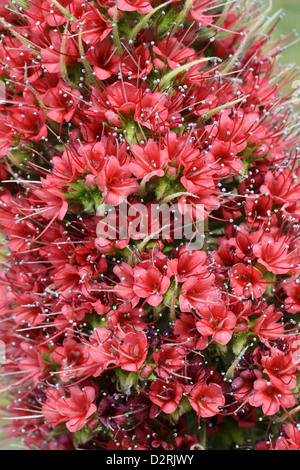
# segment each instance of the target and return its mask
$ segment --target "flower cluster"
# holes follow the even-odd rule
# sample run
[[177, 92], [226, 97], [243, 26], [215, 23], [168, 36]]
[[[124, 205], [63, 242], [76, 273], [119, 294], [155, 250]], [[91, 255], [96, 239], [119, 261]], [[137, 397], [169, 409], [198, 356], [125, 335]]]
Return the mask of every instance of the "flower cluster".
[[[10, 420], [9, 436], [23, 437], [24, 446], [34, 449], [185, 450], [250, 448], [300, 450], [300, 432], [298, 427], [300, 352], [299, 316], [300, 312], [300, 180], [297, 120], [290, 95], [286, 94], [284, 86], [295, 79], [297, 71], [279, 66], [276, 59], [291, 37], [271, 38], [276, 22], [259, 2], [206, 0], [41, 0], [0, 0], [0, 73], [3, 95], [0, 106], [0, 225], [6, 239], [1, 246], [0, 303], [0, 337], [7, 349], [0, 390], [6, 401], [3, 411]], [[203, 242], [195, 247], [191, 239], [179, 238], [176, 215], [163, 224], [164, 213], [172, 202], [177, 204], [179, 214], [190, 216], [195, 233]], [[106, 235], [99, 227], [120, 218], [125, 204], [128, 214], [115, 231]], [[146, 216], [155, 206], [162, 210], [156, 221], [137, 222], [136, 207]]]

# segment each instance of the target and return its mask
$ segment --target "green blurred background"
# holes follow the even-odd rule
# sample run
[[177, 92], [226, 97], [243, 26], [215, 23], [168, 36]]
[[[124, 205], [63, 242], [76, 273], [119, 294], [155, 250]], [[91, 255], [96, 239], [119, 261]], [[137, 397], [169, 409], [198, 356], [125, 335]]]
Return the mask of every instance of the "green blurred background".
[[[273, 0], [272, 5], [272, 13], [269, 14], [270, 16], [278, 10], [283, 8], [285, 15], [278, 25], [274, 34], [274, 38], [279, 37], [297, 29], [299, 23], [300, 17], [300, 0]], [[293, 63], [300, 66], [300, 40], [299, 42], [288, 48], [284, 51], [280, 60], [283, 63]], [[16, 450], [22, 448], [22, 447], [19, 443], [13, 444], [9, 442], [6, 442], [1, 445], [1, 440], [0, 443], [0, 449], [11, 449]], [[287, 88], [291, 89], [292, 85], [291, 83]], [[299, 71], [299, 81], [300, 79], [300, 69]], [[293, 41], [297, 39], [296, 36]], [[0, 427], [1, 425], [1, 418], [0, 420]], [[269, 3], [266, 0], [265, 3]], [[300, 33], [300, 27], [299, 29], [299, 35]], [[0, 431], [0, 437], [1, 435], [1, 429]], [[1, 404], [1, 397], [0, 402]]]
[[[280, 22], [276, 28], [274, 34], [274, 38], [280, 37], [280, 35], [285, 35], [293, 31], [299, 33], [299, 37], [294, 37], [290, 40], [296, 43], [285, 49], [282, 54], [282, 58], [280, 58], [280, 62], [285, 63], [294, 64], [300, 67], [300, 39], [299, 42], [296, 42], [300, 38], [300, 26], [298, 30], [298, 28], [300, 17], [300, 0], [272, 0], [272, 14], [281, 9], [282, 9], [285, 15]], [[287, 85], [287, 89], [291, 90], [293, 84]], [[300, 69], [299, 71], [299, 80], [300, 78]], [[267, 0], [264, 1], [267, 3]]]

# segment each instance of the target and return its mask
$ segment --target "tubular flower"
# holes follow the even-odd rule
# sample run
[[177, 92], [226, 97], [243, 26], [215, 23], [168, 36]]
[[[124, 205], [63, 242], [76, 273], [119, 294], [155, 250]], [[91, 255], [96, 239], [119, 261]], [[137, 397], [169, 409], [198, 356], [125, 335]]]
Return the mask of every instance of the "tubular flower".
[[279, 20], [258, 0], [117, 0], [10, 0], [0, 2], [0, 230], [0, 321], [1, 407], [5, 416], [4, 432], [27, 449], [56, 450], [144, 450], [253, 449], [300, 450], [299, 419], [300, 323], [300, 168], [295, 95], [285, 91], [298, 78], [298, 70], [280, 64], [276, 59], [292, 39], [292, 33], [275, 40], [272, 34]]

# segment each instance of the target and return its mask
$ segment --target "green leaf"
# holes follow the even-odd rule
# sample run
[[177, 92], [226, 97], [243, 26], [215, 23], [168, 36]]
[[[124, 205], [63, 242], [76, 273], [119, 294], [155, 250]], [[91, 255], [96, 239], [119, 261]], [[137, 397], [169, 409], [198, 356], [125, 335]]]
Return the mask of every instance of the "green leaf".
[[233, 340], [233, 344], [232, 348], [235, 355], [237, 356], [240, 354], [244, 347], [247, 341], [248, 336], [248, 332], [241, 332], [243, 333], [238, 333], [234, 336]]
[[128, 395], [130, 394], [131, 387], [135, 387], [136, 390], [139, 391], [137, 385], [138, 385], [139, 377], [137, 373], [135, 372], [129, 372], [125, 371], [120, 368], [116, 369], [116, 374], [118, 381], [119, 389], [121, 390]]
[[102, 316], [96, 313], [97, 312], [92, 312], [92, 314], [89, 314], [86, 318], [87, 323], [89, 323], [93, 329], [100, 327], [106, 327], [107, 325], [107, 320], [105, 316]]
[[94, 432], [87, 429], [86, 426], [81, 429], [75, 432], [74, 435], [74, 446], [76, 447], [83, 444], [87, 443], [93, 436]]
[[86, 211], [93, 214], [96, 210], [101, 204], [103, 199], [102, 193], [97, 186], [90, 186], [92, 187], [86, 186], [85, 180], [76, 180], [76, 182], [68, 185], [67, 187], [74, 190], [70, 192], [65, 191], [64, 194], [68, 200], [72, 203], [76, 205], [81, 205], [84, 209]]

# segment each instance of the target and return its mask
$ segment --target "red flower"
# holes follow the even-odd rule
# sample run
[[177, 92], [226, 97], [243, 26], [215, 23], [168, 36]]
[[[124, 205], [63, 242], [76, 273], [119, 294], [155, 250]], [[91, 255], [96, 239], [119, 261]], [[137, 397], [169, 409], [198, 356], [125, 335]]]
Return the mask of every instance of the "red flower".
[[44, 322], [46, 317], [45, 307], [41, 301], [40, 296], [36, 293], [15, 293], [15, 302], [18, 304], [14, 311], [15, 320], [17, 325], [26, 324], [30, 326], [35, 326], [39, 324]]
[[168, 414], [173, 413], [177, 409], [182, 396], [183, 391], [181, 385], [176, 382], [169, 382], [159, 379], [151, 383], [149, 394], [151, 401], [160, 407], [160, 410]]
[[196, 324], [196, 320], [193, 315], [189, 314], [181, 313], [180, 317], [176, 319], [174, 327], [174, 334], [178, 336], [178, 344], [183, 344], [189, 348], [196, 348], [194, 349], [202, 350], [206, 348], [208, 344], [208, 336], [202, 336], [197, 329]]
[[167, 165], [169, 161], [167, 149], [163, 150], [159, 149], [158, 145], [150, 138], [144, 148], [140, 146], [136, 145], [132, 145], [130, 149], [133, 155], [133, 159], [130, 165], [130, 167], [133, 173], [138, 179], [142, 178], [146, 178], [145, 181], [147, 181], [152, 177], [157, 176], [161, 177], [164, 176], [164, 169]]
[[[211, 449], [220, 441], [229, 448], [240, 443], [241, 432], [250, 446], [272, 426], [272, 437], [254, 445], [254, 449], [300, 449], [295, 406], [297, 378], [300, 368], [300, 327], [297, 316], [300, 311], [300, 168], [295, 115], [291, 104], [295, 94], [281, 93], [297, 74], [283, 69], [276, 59], [289, 40], [289, 35], [269, 41], [273, 29], [256, 3], [244, 9], [236, 1], [200, 0], [41, 0], [0, 1], [0, 175], [3, 181], [0, 190], [0, 261], [0, 331], [1, 391], [8, 394], [9, 405], [5, 410], [8, 436], [24, 437], [24, 446], [44, 450], [92, 449], [177, 451]], [[205, 443], [197, 429], [197, 419], [206, 429]], [[281, 413], [277, 438], [274, 414]]]
[[262, 377], [262, 373], [258, 370], [244, 370], [233, 380], [232, 384], [234, 391], [234, 395], [237, 400], [242, 402], [246, 401], [251, 394], [253, 390], [253, 384], [257, 379]]
[[174, 373], [176, 378], [176, 373], [183, 368], [184, 364], [185, 351], [183, 347], [171, 347], [167, 344], [163, 344], [161, 348], [153, 353], [153, 360], [157, 366], [155, 370], [158, 375], [163, 378], [171, 378]]
[[268, 416], [273, 415], [278, 412], [281, 406], [285, 408], [292, 407], [295, 403], [294, 397], [290, 392], [286, 393], [285, 389], [277, 388], [270, 382], [266, 380], [261, 378], [256, 380], [253, 385], [254, 389], [254, 393], [250, 396], [249, 401], [249, 405], [256, 407], [262, 406], [263, 413]]
[[131, 172], [127, 165], [121, 166], [116, 157], [111, 156], [108, 160], [102, 172], [98, 174], [97, 179], [98, 187], [103, 193], [103, 200], [108, 203], [116, 206], [129, 195], [137, 191], [139, 186], [135, 179], [131, 178]]
[[29, 380], [33, 380], [34, 385], [37, 386], [41, 378], [45, 375], [47, 367], [43, 360], [43, 357], [40, 351], [39, 351], [31, 345], [25, 342], [20, 342], [20, 351], [23, 356], [25, 353], [25, 357], [21, 357], [19, 365], [20, 370], [26, 373], [25, 378], [20, 380], [19, 383], [21, 383]]
[[255, 228], [267, 226], [272, 226], [276, 224], [277, 220], [276, 214], [272, 213], [273, 200], [269, 197], [261, 196], [256, 199], [247, 199], [245, 206], [245, 211], [247, 215], [247, 225], [252, 228]]
[[52, 119], [57, 122], [61, 123], [64, 121], [69, 122], [73, 117], [79, 102], [80, 92], [77, 90], [73, 90], [61, 81], [57, 85], [57, 86], [49, 89], [45, 94], [43, 98], [44, 102], [48, 109], [47, 112], [48, 117]]
[[[46, 41], [49, 45], [41, 50], [41, 53], [45, 67], [50, 73], [59, 73], [60, 71], [61, 64], [62, 38], [58, 34], [51, 30], [49, 32], [49, 41]], [[73, 39], [69, 35], [65, 40], [65, 49], [63, 59], [66, 66], [69, 66], [75, 63], [75, 62], [78, 57], [78, 50]]]
[[145, 314], [142, 308], [132, 308], [131, 303], [128, 302], [120, 305], [117, 310], [111, 310], [107, 315], [107, 323], [108, 327], [114, 329], [118, 335], [122, 338], [128, 333], [132, 332], [143, 331], [146, 327], [146, 323], [141, 319]]
[[168, 289], [170, 285], [170, 281], [168, 277], [164, 275], [154, 266], [151, 266], [146, 269], [138, 267], [134, 269], [134, 285], [133, 290], [136, 295], [140, 297], [145, 299], [148, 304], [152, 306], [157, 306], [162, 302], [163, 298], [163, 294], [165, 294]]
[[216, 302], [218, 295], [219, 291], [214, 283], [214, 279], [215, 279], [213, 274], [209, 274], [209, 275], [199, 278], [195, 276], [190, 277], [186, 280], [182, 286], [182, 293], [179, 297], [180, 309], [184, 312], [188, 312], [194, 309], [200, 310], [205, 304], [210, 303]]
[[299, 279], [295, 279], [297, 280], [294, 282], [290, 282], [287, 284], [283, 286], [284, 290], [288, 297], [285, 300], [285, 305], [286, 309], [292, 313], [298, 313], [300, 310], [300, 284]]
[[[149, 49], [142, 46], [136, 48], [129, 54], [122, 58], [121, 71], [122, 75], [126, 75], [130, 81], [137, 78], [145, 80], [151, 71], [153, 66], [151, 59], [151, 53]], [[127, 83], [124, 83], [125, 86]]]
[[284, 353], [276, 348], [272, 348], [269, 355], [262, 357], [262, 365], [264, 368], [263, 372], [268, 374], [271, 382], [277, 387], [281, 389], [283, 388], [292, 389], [296, 386], [296, 378], [294, 374], [296, 371], [296, 365], [291, 354]]
[[288, 255], [288, 247], [286, 238], [282, 237], [278, 240], [274, 239], [273, 237], [268, 235], [264, 235], [259, 243], [254, 245], [253, 250], [254, 255], [258, 258], [258, 262], [267, 268], [267, 270], [276, 274], [284, 274], [290, 271], [291, 267], [291, 260]]
[[229, 270], [230, 283], [236, 294], [243, 297], [247, 298], [251, 297], [258, 298], [262, 296], [266, 288], [266, 284], [260, 271], [251, 265], [246, 265], [242, 263], [237, 263]]
[[208, 260], [207, 254], [203, 251], [192, 250], [185, 246], [181, 246], [177, 251], [176, 258], [168, 261], [168, 268], [167, 273], [169, 277], [176, 275], [179, 282], [184, 282], [188, 278], [192, 276], [202, 275], [208, 272], [207, 264]]
[[15, 130], [16, 134], [25, 139], [31, 141], [39, 141], [47, 136], [47, 132], [48, 133], [46, 124], [47, 118], [45, 112], [37, 109], [35, 106], [28, 106], [24, 103], [20, 102], [18, 107], [14, 107], [10, 108], [9, 112], [10, 111], [7, 124], [13, 130]]
[[77, 34], [81, 34], [82, 38], [85, 42], [85, 43], [94, 45], [100, 41], [100, 42], [104, 40], [112, 30], [112, 25], [106, 21], [99, 11], [96, 7], [89, 7], [89, 11], [83, 14], [81, 18], [73, 24], [72, 29]]
[[300, 450], [300, 431], [297, 425], [296, 426], [290, 423], [285, 423], [283, 427], [282, 434], [276, 441], [275, 448], [275, 450]]
[[238, 149], [235, 143], [231, 142], [225, 142], [215, 139], [210, 148], [210, 153], [213, 157], [215, 161], [215, 166], [218, 167], [219, 171], [221, 175], [225, 175], [233, 170], [237, 173], [243, 170], [244, 166], [241, 158], [237, 156], [238, 152]]
[[86, 421], [96, 410], [96, 406], [92, 403], [95, 399], [95, 388], [88, 386], [82, 389], [77, 386], [70, 387], [70, 397], [66, 398], [64, 389], [57, 389], [47, 388], [47, 398], [45, 403], [42, 408], [43, 416], [49, 421], [51, 425], [56, 426], [61, 423], [65, 423], [70, 432], [75, 432], [83, 428], [86, 423]]
[[134, 308], [140, 300], [140, 296], [135, 293], [133, 288], [135, 281], [135, 276], [134, 271], [132, 267], [126, 263], [122, 263], [121, 267], [117, 265], [114, 268], [114, 272], [118, 277], [120, 281], [115, 287], [116, 295], [125, 301], [131, 303]]
[[268, 171], [265, 176], [264, 183], [260, 188], [261, 193], [265, 194], [269, 196], [274, 199], [276, 203], [283, 204], [287, 202], [293, 202], [300, 199], [300, 187], [298, 179], [300, 173], [298, 168], [295, 172], [295, 177], [292, 178], [290, 170], [286, 169], [282, 171], [281, 169], [274, 172]]
[[106, 328], [100, 328], [95, 329], [89, 340], [88, 350], [90, 358], [89, 364], [95, 368], [94, 377], [100, 375], [106, 368], [112, 364], [118, 365], [120, 360], [120, 353], [119, 342], [116, 336]]
[[99, 80], [104, 80], [110, 77], [114, 74], [117, 74], [119, 70], [120, 58], [114, 52], [114, 48], [112, 43], [107, 38], [101, 41], [101, 45], [96, 45], [88, 51], [87, 55], [87, 59], [93, 67], [94, 72]]
[[196, 327], [199, 332], [204, 336], [211, 336], [212, 341], [214, 341], [224, 345], [228, 343], [232, 337], [233, 329], [236, 323], [236, 317], [234, 313], [228, 310], [224, 304], [219, 302], [207, 307], [203, 306], [200, 313], [202, 319], [196, 322]]
[[40, 200], [38, 201], [47, 204], [41, 210], [43, 216], [47, 219], [53, 219], [57, 218], [61, 220], [63, 219], [68, 209], [68, 204], [64, 195], [59, 190], [55, 188], [51, 188], [45, 180], [44, 182], [44, 188], [40, 190], [35, 190], [34, 195]]
[[124, 11], [129, 11], [127, 12], [135, 11], [141, 14], [149, 13], [149, 12], [153, 10], [150, 4], [147, 0], [119, 0], [118, 5], [118, 9]]
[[153, 51], [160, 60], [155, 59], [155, 64], [159, 66], [162, 70], [165, 65], [163, 61], [164, 58], [167, 62], [167, 63], [171, 69], [176, 69], [180, 65], [186, 62], [186, 61], [190, 62], [196, 59], [195, 51], [193, 49], [186, 47], [182, 47], [182, 43], [175, 38], [168, 36], [156, 45], [153, 46]]
[[61, 365], [60, 373], [61, 381], [66, 382], [79, 375], [83, 375], [86, 369], [84, 366], [87, 361], [88, 357], [87, 351], [85, 346], [70, 338], [64, 340], [63, 346], [56, 347], [53, 353], [53, 359], [57, 364]]
[[258, 318], [255, 324], [251, 329], [251, 331], [255, 332], [259, 337], [261, 341], [268, 340], [272, 340], [280, 338], [284, 333], [284, 327], [278, 322], [284, 314], [280, 311], [275, 310], [275, 305], [270, 305], [264, 310], [262, 315]]
[[196, 412], [199, 418], [206, 418], [214, 416], [219, 413], [220, 409], [224, 406], [225, 402], [225, 398], [222, 392], [222, 388], [218, 385], [214, 383], [208, 383], [203, 382], [196, 385], [192, 390], [188, 398], [190, 403], [192, 407]]
[[132, 371], [138, 371], [142, 366], [147, 356], [148, 348], [148, 342], [145, 333], [141, 332], [137, 333], [129, 333], [123, 338], [123, 342], [122, 346], [119, 351], [120, 353], [120, 365], [123, 370]]
[[167, 98], [164, 94], [159, 92], [153, 93], [148, 90], [137, 103], [134, 116], [134, 120], [138, 122], [144, 126], [152, 130], [165, 129], [163, 128], [169, 127], [168, 122], [169, 117], [168, 102]]

